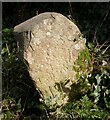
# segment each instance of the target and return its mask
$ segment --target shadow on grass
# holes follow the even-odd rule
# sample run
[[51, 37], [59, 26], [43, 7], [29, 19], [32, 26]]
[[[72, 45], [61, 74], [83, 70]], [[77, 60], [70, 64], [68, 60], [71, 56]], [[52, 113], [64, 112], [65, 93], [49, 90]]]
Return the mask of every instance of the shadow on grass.
[[[39, 101], [40, 95], [36, 87], [34, 82], [30, 76], [28, 71], [28, 67], [22, 60], [15, 58], [17, 59], [13, 58], [15, 59], [11, 59], [11, 61], [5, 62], [3, 64], [3, 85], [2, 83], [3, 94], [2, 99], [5, 100], [9, 100], [14, 99], [18, 106], [18, 102], [20, 104], [20, 108], [18, 109], [16, 105], [13, 109], [12, 104], [10, 104], [12, 106], [8, 107], [10, 111], [14, 112], [18, 110], [19, 110], [19, 116], [21, 120], [25, 117], [27, 117], [40, 120], [41, 113], [44, 113], [43, 103], [42, 103]], [[3, 112], [7, 111], [5, 109], [7, 108], [2, 108]], [[10, 105], [9, 104], [8, 102], [7, 106]], [[5, 105], [2, 106], [4, 106], [6, 107]], [[43, 114], [42, 115], [43, 117]]]

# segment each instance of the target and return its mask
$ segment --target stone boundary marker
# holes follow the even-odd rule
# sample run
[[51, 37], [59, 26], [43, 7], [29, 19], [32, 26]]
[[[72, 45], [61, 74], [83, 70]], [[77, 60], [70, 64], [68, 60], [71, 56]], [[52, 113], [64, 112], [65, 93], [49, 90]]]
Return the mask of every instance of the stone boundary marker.
[[35, 82], [36, 86], [42, 94], [43, 99], [48, 106], [48, 104], [51, 106], [55, 104], [62, 105], [60, 104], [65, 104], [69, 99], [69, 94], [71, 90], [71, 86], [75, 81], [75, 72], [73, 68], [74, 63], [78, 57], [79, 53], [85, 48], [85, 41], [81, 34], [81, 33], [77, 26], [67, 18], [61, 14], [52, 12], [45, 12], [34, 17], [16, 26], [15, 25], [14, 31], [15, 39], [18, 41], [19, 45], [19, 49], [21, 57], [22, 57], [28, 62], [30, 75]]

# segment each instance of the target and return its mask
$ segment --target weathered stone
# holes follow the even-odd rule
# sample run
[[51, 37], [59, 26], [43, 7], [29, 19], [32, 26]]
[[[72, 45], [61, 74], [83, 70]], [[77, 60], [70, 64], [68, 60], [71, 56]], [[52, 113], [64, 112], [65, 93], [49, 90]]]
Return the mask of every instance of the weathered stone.
[[71, 88], [72, 83], [75, 82], [75, 71], [73, 70], [73, 66], [75, 61], [78, 57], [79, 53], [85, 48], [85, 41], [83, 37], [82, 39], [81, 33], [77, 26], [72, 22], [64, 16], [58, 13], [50, 12], [46, 12], [32, 18], [24, 22], [19, 25], [15, 26], [14, 30], [15, 36], [19, 43], [19, 49], [21, 54], [28, 63], [29, 65], [29, 71], [30, 75], [35, 82], [37, 87], [41, 92], [46, 104], [49, 102], [50, 105], [57, 103], [58, 105], [66, 103], [69, 97], [69, 92]]

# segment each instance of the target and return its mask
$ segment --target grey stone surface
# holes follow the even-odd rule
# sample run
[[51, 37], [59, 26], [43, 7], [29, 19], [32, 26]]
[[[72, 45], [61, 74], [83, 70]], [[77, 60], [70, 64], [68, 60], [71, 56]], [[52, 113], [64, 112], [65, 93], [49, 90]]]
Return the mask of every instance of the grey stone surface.
[[62, 14], [51, 12], [47, 12], [38, 15], [16, 26], [15, 26], [14, 30], [15, 38], [18, 40], [19, 44], [19, 49], [21, 54], [28, 63], [29, 65], [29, 71], [30, 75], [35, 82], [37, 87], [41, 92], [46, 104], [48, 104], [52, 105], [56, 103], [60, 105], [66, 103], [69, 98], [69, 91], [71, 90], [71, 86], [75, 81], [75, 71], [73, 70], [73, 66], [76, 59], [77, 59], [80, 52], [82, 50], [85, 48], [85, 40], [82, 36], [80, 31], [76, 25], [64, 16]]

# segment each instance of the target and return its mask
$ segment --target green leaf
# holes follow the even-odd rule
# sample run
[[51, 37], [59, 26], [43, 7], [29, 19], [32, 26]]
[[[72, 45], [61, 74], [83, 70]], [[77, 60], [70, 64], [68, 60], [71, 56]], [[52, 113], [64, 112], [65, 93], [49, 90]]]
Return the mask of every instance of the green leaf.
[[4, 53], [8, 52], [7, 48], [2, 48], [1, 54], [3, 55]]
[[2, 31], [2, 32], [7, 33], [11, 33], [12, 31], [12, 29], [4, 28]]

